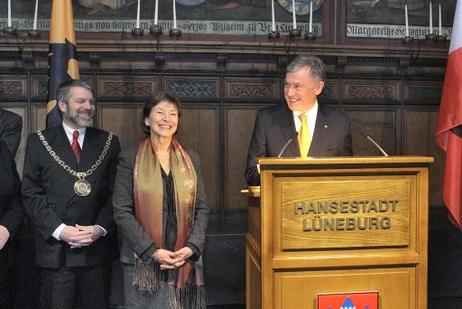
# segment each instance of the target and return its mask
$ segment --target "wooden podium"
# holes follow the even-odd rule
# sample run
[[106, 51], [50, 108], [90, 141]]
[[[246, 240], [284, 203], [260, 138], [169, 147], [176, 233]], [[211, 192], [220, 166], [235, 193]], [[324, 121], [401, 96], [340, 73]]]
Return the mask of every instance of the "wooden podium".
[[[246, 241], [246, 303], [248, 309], [313, 309], [322, 308], [321, 299], [327, 297], [353, 298], [356, 294], [376, 295], [378, 309], [427, 309], [427, 265], [429, 166], [434, 160], [428, 157], [332, 157], [328, 158], [263, 158], [259, 160], [261, 175], [261, 187], [250, 187], [249, 228]], [[356, 309], [377, 308], [372, 305], [356, 306]]]

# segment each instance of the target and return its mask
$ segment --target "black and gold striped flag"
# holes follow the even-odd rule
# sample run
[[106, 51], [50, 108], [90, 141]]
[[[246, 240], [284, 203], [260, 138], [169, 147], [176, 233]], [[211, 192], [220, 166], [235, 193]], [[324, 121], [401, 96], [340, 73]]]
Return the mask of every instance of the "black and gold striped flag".
[[79, 79], [79, 70], [77, 56], [73, 12], [71, 0], [52, 0], [51, 21], [49, 39], [49, 66], [48, 93], [47, 116], [47, 128], [62, 124], [61, 115], [56, 100], [56, 91], [60, 84], [66, 81]]

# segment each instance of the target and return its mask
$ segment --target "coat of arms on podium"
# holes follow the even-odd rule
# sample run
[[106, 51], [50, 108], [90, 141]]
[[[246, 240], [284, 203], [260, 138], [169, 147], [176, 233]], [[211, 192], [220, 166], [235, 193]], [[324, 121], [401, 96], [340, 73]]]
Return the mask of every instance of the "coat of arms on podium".
[[378, 292], [367, 292], [363, 293], [349, 293], [327, 294], [319, 294], [317, 298], [317, 309], [378, 309]]

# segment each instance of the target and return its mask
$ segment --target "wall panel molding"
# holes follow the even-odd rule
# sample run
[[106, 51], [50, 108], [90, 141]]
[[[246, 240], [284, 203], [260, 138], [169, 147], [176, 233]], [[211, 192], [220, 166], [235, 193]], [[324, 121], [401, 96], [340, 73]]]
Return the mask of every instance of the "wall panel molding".
[[378, 80], [370, 79], [356, 80], [344, 79], [341, 84], [342, 94], [342, 101], [346, 102], [350, 102], [358, 104], [398, 104], [401, 100], [401, 84], [399, 80]]
[[119, 99], [124, 98], [144, 98], [159, 89], [158, 84], [158, 78], [155, 76], [135, 76], [129, 75], [107, 76], [97, 76], [97, 98], [103, 100]]
[[166, 90], [173, 93], [182, 100], [193, 101], [216, 101], [219, 99], [220, 89], [219, 77], [210, 77], [186, 76], [182, 75], [180, 76], [167, 76], [162, 78], [162, 90]]
[[19, 100], [17, 99], [23, 100], [27, 99], [29, 95], [29, 89], [26, 75], [19, 74], [21, 75], [0, 75], [0, 100]]
[[227, 101], [238, 101], [261, 102], [275, 102], [281, 99], [281, 91], [280, 80], [276, 79], [254, 78], [225, 78], [224, 83], [224, 99]]

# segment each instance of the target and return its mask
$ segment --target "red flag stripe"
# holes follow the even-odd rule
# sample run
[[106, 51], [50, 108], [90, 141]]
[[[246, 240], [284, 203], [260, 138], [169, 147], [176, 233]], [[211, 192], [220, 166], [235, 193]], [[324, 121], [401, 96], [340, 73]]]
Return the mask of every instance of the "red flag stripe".
[[452, 132], [448, 132], [448, 143], [443, 188], [443, 198], [453, 222], [458, 228], [462, 230], [462, 178], [462, 139]]
[[459, 48], [450, 54], [448, 59], [445, 76], [445, 79], [441, 101], [439, 116], [436, 129], [436, 141], [440, 147], [447, 151], [448, 139], [448, 135], [450, 130], [462, 124], [462, 48]]
[[448, 209], [451, 220], [461, 231], [462, 229], [462, 138], [450, 130], [462, 125], [462, 0], [457, 1], [448, 60], [446, 69], [445, 78], [436, 131], [436, 142], [440, 147], [446, 151], [446, 159], [445, 172], [443, 186], [443, 199]]

